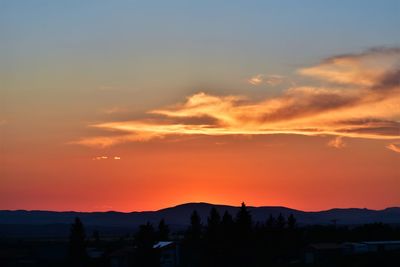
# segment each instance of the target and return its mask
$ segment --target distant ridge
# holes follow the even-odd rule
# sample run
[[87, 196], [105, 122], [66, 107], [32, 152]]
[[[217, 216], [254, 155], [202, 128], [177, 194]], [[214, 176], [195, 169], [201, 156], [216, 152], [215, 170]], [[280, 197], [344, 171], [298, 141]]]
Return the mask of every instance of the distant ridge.
[[[157, 224], [163, 217], [172, 229], [184, 229], [189, 223], [190, 214], [195, 210], [198, 212], [204, 223], [205, 223], [211, 208], [215, 207], [221, 214], [228, 210], [234, 217], [240, 207], [233, 206], [213, 204], [201, 202], [199, 203], [186, 203], [154, 211], [130, 212], [118, 212], [114, 211], [100, 212], [76, 212], [70, 211], [64, 212], [46, 211], [34, 210], [36, 211], [17, 210], [13, 211], [7, 210], [0, 210], [0, 237], [15, 236], [25, 236], [29, 235], [34, 236], [67, 236], [69, 229], [69, 225], [75, 217], [80, 217], [89, 232], [95, 229], [107, 234], [127, 233], [135, 231], [139, 225], [148, 222]], [[381, 210], [375, 210], [356, 208], [336, 208], [324, 211], [308, 212], [277, 206], [266, 206], [256, 207], [248, 206], [254, 221], [263, 222], [271, 215], [276, 217], [280, 214], [286, 216], [293, 214], [300, 225], [331, 224], [334, 219], [340, 225], [353, 225], [378, 222], [390, 224], [400, 224], [400, 207], [392, 207]]]

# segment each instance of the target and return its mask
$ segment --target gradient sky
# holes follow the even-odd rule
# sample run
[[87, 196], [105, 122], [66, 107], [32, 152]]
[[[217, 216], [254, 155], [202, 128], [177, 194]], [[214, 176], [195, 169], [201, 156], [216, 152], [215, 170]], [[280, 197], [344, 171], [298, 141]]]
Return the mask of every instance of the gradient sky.
[[318, 210], [336, 207], [364, 207], [377, 209], [400, 205], [400, 1], [371, 1], [143, 1], [3, 1], [0, 8], [0, 209], [35, 209], [88, 211], [99, 210], [127, 211], [157, 209], [185, 202], [198, 201], [238, 205], [242, 200], [251, 205], [279, 205], [306, 210]]

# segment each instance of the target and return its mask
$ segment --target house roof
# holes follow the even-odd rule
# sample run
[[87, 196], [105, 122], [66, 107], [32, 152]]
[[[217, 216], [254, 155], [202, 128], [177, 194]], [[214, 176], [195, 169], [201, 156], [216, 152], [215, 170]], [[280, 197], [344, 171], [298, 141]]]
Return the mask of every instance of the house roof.
[[170, 245], [174, 243], [175, 242], [169, 241], [160, 241], [154, 245], [153, 244], [153, 248], [163, 248]]

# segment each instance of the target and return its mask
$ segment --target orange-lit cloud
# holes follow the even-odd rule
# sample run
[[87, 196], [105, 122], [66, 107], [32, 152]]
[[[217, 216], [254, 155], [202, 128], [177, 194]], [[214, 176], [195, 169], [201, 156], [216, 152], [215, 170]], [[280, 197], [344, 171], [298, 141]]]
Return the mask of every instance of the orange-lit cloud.
[[111, 157], [107, 156], [97, 156], [92, 159], [94, 160], [108, 160], [110, 159], [119, 160], [122, 158], [118, 156]]
[[94, 160], [105, 160], [109, 158], [106, 156], [97, 156], [92, 159]]
[[[398, 81], [400, 77], [400, 49], [375, 49], [360, 54], [339, 56], [325, 60], [322, 64], [313, 67], [300, 70], [302, 74], [317, 77], [333, 84], [325, 87], [315, 86], [300, 86], [290, 88], [283, 92], [281, 96], [254, 102], [243, 96], [217, 96], [204, 93], [198, 93], [188, 97], [184, 103], [164, 108], [148, 111], [149, 117], [140, 120], [128, 121], [118, 121], [95, 124], [90, 126], [116, 133], [109, 136], [92, 137], [84, 138], [74, 143], [97, 147], [104, 147], [126, 142], [142, 141], [174, 135], [256, 135], [279, 134], [294, 134], [314, 136], [321, 135], [329, 135], [338, 136], [329, 144], [334, 147], [343, 147], [342, 137], [396, 140], [400, 138], [400, 86]], [[264, 77], [256, 77], [252, 81], [257, 84]]]
[[256, 86], [264, 84], [271, 86], [274, 86], [279, 84], [283, 82], [284, 78], [283, 76], [279, 75], [268, 75], [258, 74], [254, 76], [252, 76], [249, 80], [248, 78], [248, 83], [249, 83]]
[[299, 70], [299, 73], [305, 75], [336, 83], [370, 87], [379, 86], [381, 82], [385, 82], [385, 79], [394, 75], [392, 78], [397, 79], [396, 86], [399, 86], [400, 54], [400, 48], [377, 48], [358, 54], [350, 54], [333, 57], [326, 59], [319, 65]]
[[395, 152], [400, 153], [400, 144], [390, 144], [386, 147], [389, 149]]
[[261, 74], [257, 74], [259, 75], [256, 75], [252, 77], [248, 80], [249, 83], [253, 85], [260, 85], [263, 81], [263, 75]]
[[343, 136], [336, 136], [336, 137], [329, 141], [327, 145], [334, 148], [343, 148], [347, 145], [346, 144], [343, 140]]

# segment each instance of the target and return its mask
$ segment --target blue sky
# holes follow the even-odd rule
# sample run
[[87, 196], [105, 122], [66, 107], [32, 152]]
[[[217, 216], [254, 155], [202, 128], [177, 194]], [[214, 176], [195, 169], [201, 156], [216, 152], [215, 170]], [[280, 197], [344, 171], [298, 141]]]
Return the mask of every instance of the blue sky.
[[38, 68], [57, 70], [69, 74], [80, 76], [76, 67], [77, 63], [88, 70], [86, 80], [89, 86], [99, 83], [119, 83], [118, 86], [149, 86], [149, 76], [159, 77], [172, 87], [230, 86], [237, 87], [237, 83], [231, 77], [246, 77], [255, 73], [288, 73], [303, 65], [310, 65], [327, 56], [358, 51], [377, 46], [397, 46], [400, 41], [398, 32], [400, 7], [399, 1], [111, 1], [1, 1], [1, 23], [2, 41], [0, 55], [2, 59], [1, 71], [18, 71], [37, 77]]

